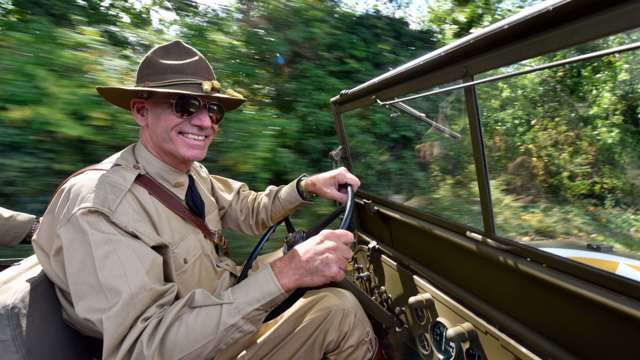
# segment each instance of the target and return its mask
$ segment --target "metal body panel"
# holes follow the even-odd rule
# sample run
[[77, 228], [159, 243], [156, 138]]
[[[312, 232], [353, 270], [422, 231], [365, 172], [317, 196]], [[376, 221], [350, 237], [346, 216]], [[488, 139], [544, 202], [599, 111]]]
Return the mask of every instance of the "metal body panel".
[[[457, 307], [470, 309], [460, 315], [465, 321], [474, 323], [479, 317], [507, 334], [498, 336], [509, 343], [521, 344], [542, 358], [607, 358], [611, 356], [625, 357], [630, 344], [640, 335], [640, 302], [571, 277], [539, 264], [417, 219], [410, 219], [405, 214], [397, 213], [398, 217], [388, 216], [394, 211], [381, 207], [377, 213], [386, 227], [382, 232], [379, 224], [369, 228], [368, 223], [360, 223], [358, 237], [360, 244], [366, 247], [373, 241], [377, 242], [381, 252], [389, 259], [384, 261], [385, 265], [372, 266], [378, 276], [380, 286], [384, 286], [393, 299], [394, 307], [406, 303], [408, 297], [420, 292], [415, 285], [408, 285], [408, 273], [419, 277], [446, 296]], [[383, 238], [394, 239], [390, 245]], [[379, 239], [371, 233], [383, 235]], [[398, 274], [408, 272], [403, 276]]]
[[415, 276], [414, 280], [420, 293], [427, 293], [433, 296], [436, 301], [436, 305], [439, 316], [452, 319], [455, 324], [460, 324], [464, 322], [470, 322], [475, 328], [479, 330], [479, 335], [485, 351], [489, 356], [494, 355], [499, 358], [507, 357], [510, 354], [516, 357], [526, 359], [541, 359], [525, 348], [508, 337], [508, 336], [477, 316], [471, 311], [465, 308], [422, 278]]

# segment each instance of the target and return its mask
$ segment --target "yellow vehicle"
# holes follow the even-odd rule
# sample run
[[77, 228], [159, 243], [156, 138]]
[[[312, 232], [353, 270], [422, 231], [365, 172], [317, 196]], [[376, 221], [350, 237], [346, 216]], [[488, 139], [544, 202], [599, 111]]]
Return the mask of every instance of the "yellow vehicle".
[[[549, 0], [345, 91], [331, 99], [340, 147], [331, 153], [334, 163], [346, 166], [364, 181], [355, 196], [352, 229], [358, 239], [348, 279], [339, 285], [355, 294], [375, 326], [387, 359], [636, 359], [635, 341], [640, 339], [640, 233], [635, 226], [635, 204], [620, 205], [606, 201], [604, 186], [582, 198], [561, 197], [551, 184], [538, 184], [539, 173], [583, 158], [562, 152], [563, 144], [600, 136], [609, 123], [621, 123], [609, 101], [598, 98], [598, 86], [620, 89], [634, 97], [640, 87], [640, 1]], [[89, 359], [99, 344], [64, 325], [54, 289], [33, 256], [0, 272], [0, 352], [12, 359]], [[567, 174], [566, 182], [577, 185], [591, 172], [617, 165], [622, 156], [599, 157], [580, 164], [580, 174]], [[593, 78], [592, 88], [566, 92], [571, 75]], [[587, 126], [583, 120], [597, 117], [599, 129]], [[529, 141], [513, 145], [516, 135]]]

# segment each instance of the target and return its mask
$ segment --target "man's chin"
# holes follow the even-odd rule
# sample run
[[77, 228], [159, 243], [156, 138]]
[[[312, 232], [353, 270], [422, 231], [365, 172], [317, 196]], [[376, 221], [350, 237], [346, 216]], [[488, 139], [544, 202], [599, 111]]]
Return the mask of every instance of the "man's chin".
[[200, 161], [205, 158], [208, 152], [209, 143], [204, 144], [199, 144], [195, 145], [190, 143], [191, 146], [186, 146], [182, 147], [181, 152], [186, 160], [187, 159], [194, 161]]
[[200, 151], [196, 152], [192, 152], [185, 158], [192, 162], [197, 161], [201, 161], [205, 159], [207, 154], [207, 151], [201, 152], [203, 151]]

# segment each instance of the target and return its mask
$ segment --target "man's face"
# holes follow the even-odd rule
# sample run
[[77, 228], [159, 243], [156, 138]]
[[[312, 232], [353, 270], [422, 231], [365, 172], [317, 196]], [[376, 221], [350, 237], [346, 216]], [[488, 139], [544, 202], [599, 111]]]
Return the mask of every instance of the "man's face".
[[166, 95], [159, 95], [149, 100], [145, 100], [146, 108], [146, 121], [137, 120], [141, 127], [140, 137], [146, 148], [162, 161], [178, 170], [186, 172], [194, 161], [200, 161], [204, 159], [207, 153], [209, 145], [218, 131], [218, 126], [213, 123], [204, 107], [192, 116], [187, 118], [178, 117], [173, 111], [171, 103], [172, 96]]

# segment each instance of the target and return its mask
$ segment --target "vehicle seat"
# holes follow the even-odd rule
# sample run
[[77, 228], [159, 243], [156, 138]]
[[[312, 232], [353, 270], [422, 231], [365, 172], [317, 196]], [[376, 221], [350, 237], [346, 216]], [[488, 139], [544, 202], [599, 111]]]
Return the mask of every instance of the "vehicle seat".
[[45, 359], [95, 359], [100, 357], [101, 345], [100, 340], [84, 336], [63, 322], [61, 306], [56, 295], [53, 283], [46, 276], [34, 255], [6, 269], [0, 273], [0, 353], [2, 358], [7, 360], [22, 359], [36, 360]]

